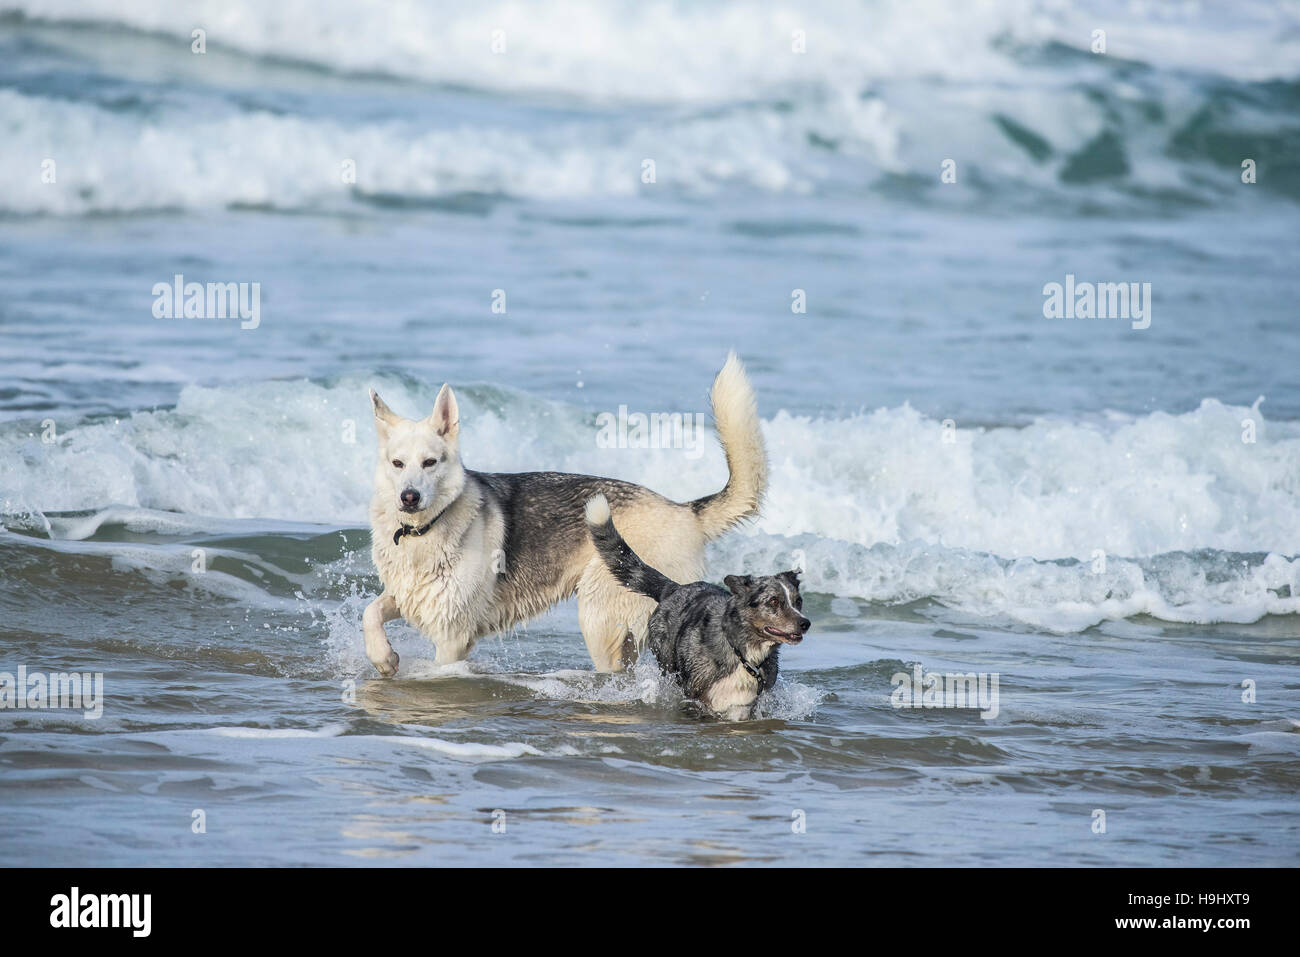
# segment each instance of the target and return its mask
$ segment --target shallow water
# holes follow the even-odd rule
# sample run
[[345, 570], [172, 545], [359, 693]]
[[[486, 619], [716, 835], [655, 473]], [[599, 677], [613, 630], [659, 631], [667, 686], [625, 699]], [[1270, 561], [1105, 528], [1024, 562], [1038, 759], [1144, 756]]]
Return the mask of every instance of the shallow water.
[[[1108, 60], [1083, 54], [1093, 14], [1067, 6], [811, 5], [813, 55], [792, 65], [761, 51], [790, 25], [717, 3], [656, 13], [585, 7], [592, 41], [578, 42], [561, 5], [437, 14], [408, 10], [408, 30], [293, 28], [348, 23], [342, 6], [280, 21], [257, 4], [195, 8], [214, 40], [200, 59], [170, 5], [54, 2], [0, 17], [0, 671], [103, 672], [103, 713], [0, 709], [0, 861], [31, 864], [653, 863], [1291, 865], [1300, 857], [1300, 404], [1296, 318], [1295, 25], [1266, 5], [1243, 5], [1230, 22], [1163, 6], [1146, 18], [1112, 8]], [[646, 660], [630, 675], [594, 675], [570, 605], [478, 646], [468, 663], [439, 670], [430, 645], [401, 622], [388, 626], [403, 665], [396, 681], [376, 680], [361, 649], [360, 610], [378, 590], [365, 523], [374, 455], [366, 386], [406, 414], [426, 413], [444, 379], [458, 387], [466, 464], [484, 470], [564, 469], [635, 480], [682, 501], [719, 488], [726, 470], [712, 433], [683, 448], [602, 448], [595, 436], [605, 411], [707, 413], [707, 385], [732, 346], [745, 358], [759, 397], [773, 473], [764, 517], [709, 546], [710, 577], [803, 565], [811, 637], [782, 656], [782, 683], [759, 720], [731, 726], [702, 717]], [[1044, 319], [1042, 287], [1065, 278], [1153, 283], [1152, 323]], [[179, 273], [194, 281], [260, 282], [262, 323], [154, 318], [152, 288]], [[893, 707], [893, 677], [923, 672], [997, 675], [997, 711]], [[509, 70], [473, 51], [501, 16], [513, 38]], [[354, 156], [362, 175], [353, 189], [335, 183], [339, 160]], [[1241, 149], [1261, 163], [1255, 188], [1238, 182]], [[47, 154], [58, 158], [58, 185], [31, 181]], [[938, 162], [959, 156], [958, 185], [938, 184]], [[645, 156], [659, 162], [654, 187], [638, 181]], [[1128, 171], [1114, 172], [1109, 142], [1119, 141]]]
[[[6, 577], [40, 586], [40, 602], [16, 602], [13, 586], [5, 594], [7, 656], [59, 670], [103, 670], [106, 706], [97, 722], [53, 710], [5, 715], [2, 838], [8, 860], [36, 863], [644, 863], [1285, 864], [1294, 862], [1300, 731], [1283, 702], [1294, 693], [1295, 628], [1277, 617], [1247, 626], [1185, 627], [1140, 618], [1062, 636], [978, 624], [931, 601], [881, 607], [817, 594], [806, 605], [817, 631], [784, 656], [782, 683], [760, 720], [734, 725], [701, 719], [649, 663], [618, 677], [592, 674], [570, 608], [561, 608], [516, 634], [483, 641], [468, 664], [439, 668], [422, 638], [403, 626], [391, 626], [403, 667], [397, 681], [345, 677], [366, 673], [356, 626], [361, 603], [344, 593], [375, 588], [356, 553], [309, 570], [308, 557], [328, 557], [365, 534], [324, 528], [271, 533], [265, 529], [137, 543], [142, 553], [202, 543], [214, 558], [207, 576], [168, 575], [126, 565], [112, 540], [51, 548], [42, 540], [5, 535]], [[987, 721], [971, 710], [893, 708], [891, 677], [919, 662], [928, 670], [998, 673], [998, 715]], [[228, 583], [206, 589], [243, 555], [243, 566], [229, 574], [264, 596], [254, 604]], [[1242, 678], [1258, 683], [1260, 703], [1240, 702]], [[204, 811], [206, 834], [190, 832], [194, 810]], [[1091, 832], [1097, 809], [1106, 811], [1106, 834]], [[115, 603], [95, 597], [113, 580]]]

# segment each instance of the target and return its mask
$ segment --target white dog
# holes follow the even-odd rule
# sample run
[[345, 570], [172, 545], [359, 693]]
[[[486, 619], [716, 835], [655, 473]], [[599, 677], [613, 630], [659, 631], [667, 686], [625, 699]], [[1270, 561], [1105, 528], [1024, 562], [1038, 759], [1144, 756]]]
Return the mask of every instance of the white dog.
[[482, 473], [464, 469], [459, 456], [459, 412], [451, 387], [443, 384], [429, 418], [411, 421], [397, 415], [371, 390], [380, 451], [371, 506], [372, 556], [385, 590], [363, 613], [366, 655], [384, 677], [395, 675], [399, 661], [384, 632], [384, 623], [401, 616], [435, 642], [437, 663], [464, 660], [478, 637], [513, 626], [578, 593], [580, 626], [591, 658], [599, 671], [619, 671], [631, 663], [646, 640], [647, 620], [656, 602], [621, 587], [594, 551], [584, 519], [584, 504], [595, 494], [605, 495], [623, 537], [646, 561], [681, 583], [702, 578], [704, 545], [745, 518], [757, 514], [766, 486], [766, 460], [754, 395], [741, 363], [732, 353], [714, 381], [710, 402], [730, 473], [723, 490], [688, 503], [675, 503], [639, 485], [610, 479], [554, 472]]

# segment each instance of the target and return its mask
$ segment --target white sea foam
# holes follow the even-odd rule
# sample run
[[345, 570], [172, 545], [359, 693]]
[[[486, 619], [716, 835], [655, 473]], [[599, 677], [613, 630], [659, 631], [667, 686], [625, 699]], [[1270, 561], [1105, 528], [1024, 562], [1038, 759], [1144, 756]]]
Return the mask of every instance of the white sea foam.
[[601, 674], [580, 670], [563, 670], [539, 674], [499, 673], [491, 676], [496, 680], [526, 688], [540, 699], [606, 703], [639, 703], [651, 705], [668, 705], [682, 701], [680, 690], [671, 679], [664, 677], [649, 656], [642, 656], [631, 670], [618, 674]]
[[218, 727], [203, 729], [199, 732], [223, 737], [247, 739], [298, 739], [339, 737], [345, 729], [342, 724], [324, 726], [317, 729], [295, 728], [284, 728], [274, 729], [238, 726]]
[[[401, 123], [356, 123], [262, 113], [190, 116], [178, 113], [162, 119], [107, 111], [84, 104], [0, 90], [0, 136], [9, 141], [0, 162], [0, 210], [23, 214], [70, 214], [223, 207], [235, 204], [283, 209], [341, 209], [355, 198], [396, 196], [419, 200], [472, 192], [544, 199], [634, 196], [640, 189], [641, 159], [652, 155], [663, 171], [662, 190], [699, 194], [730, 183], [772, 191], [808, 187], [796, 150], [780, 145], [800, 137], [787, 121], [738, 116], [608, 127], [572, 123], [530, 132], [483, 126], [428, 130]], [[892, 166], [890, 120], [871, 108], [863, 123], [864, 144], [880, 144], [879, 162]], [[58, 183], [47, 186], [24, 174], [51, 157], [57, 162]], [[342, 159], [352, 160], [359, 172], [355, 186], [342, 183]]]
[[[339, 175], [343, 158], [356, 161], [356, 195], [428, 199], [473, 191], [540, 199], [631, 196], [639, 193], [642, 158], [655, 158], [659, 193], [701, 193], [728, 185], [770, 191], [808, 191], [824, 180], [857, 189], [872, 172], [937, 171], [936, 157], [977, 157], [983, 173], [1015, 179], [1016, 188], [1053, 185], [1062, 158], [1112, 124], [1114, 108], [1089, 96], [1088, 60], [1040, 63], [1013, 52], [1054, 42], [1085, 51], [1099, 22], [1109, 29], [1108, 59], [1131, 58], [1163, 68], [1144, 90], [1116, 85], [1134, 100], [1155, 96], [1165, 120], [1130, 124], [1127, 150], [1141, 156], [1127, 174], [1132, 185], [1185, 188], [1187, 181], [1165, 149], [1167, 136], [1204, 104], [1187, 91], [1179, 70], [1244, 79], [1294, 78], [1300, 52], [1297, 10], [1256, 3], [1235, 5], [1231, 16], [1191, 16], [1159, 4], [1143, 14], [1119, 3], [1101, 17], [1092, 5], [1023, 0], [995, 4], [894, 0], [857, 4], [821, 2], [761, 7], [729, 2], [685, 4], [553, 0], [469, 5], [213, 0], [180, 5], [164, 0], [10, 0], [4, 7], [49, 20], [96, 20], [165, 35], [185, 52], [196, 24], [208, 31], [210, 71], [186, 51], [172, 66], [178, 86], [211, 84], [241, 71], [220, 59], [224, 49], [336, 71], [370, 71], [501, 95], [579, 102], [564, 118], [529, 127], [492, 101], [439, 122], [274, 111], [243, 102], [192, 106], [181, 93], [138, 112], [58, 93], [0, 91], [0, 211], [55, 214], [257, 205], [288, 209], [341, 207], [355, 196]], [[995, 116], [1008, 116], [1051, 143], [1058, 159], [1043, 164], [1008, 146]], [[58, 161], [58, 185], [40, 183], [32, 173], [48, 158]], [[507, 53], [490, 52], [494, 30], [505, 32]], [[807, 35], [807, 53], [791, 51], [796, 29]]]
[[[529, 689], [540, 699], [617, 704], [638, 703], [668, 708], [682, 705], [684, 698], [680, 686], [671, 678], [663, 675], [651, 655], [642, 655], [630, 671], [618, 674], [597, 674], [589, 671], [567, 670], [537, 674], [500, 673], [491, 675], [494, 679]], [[824, 697], [823, 692], [783, 674], [773, 689], [761, 699], [758, 714], [762, 718], [798, 720], [810, 717]]]
[[[718, 573], [804, 565], [806, 588], [851, 598], [892, 602], [931, 597], [973, 612], [1064, 630], [1140, 614], [1184, 622], [1244, 621], [1300, 611], [1300, 425], [1266, 420], [1262, 410], [1207, 401], [1183, 415], [1114, 416], [1095, 422], [1044, 420], [1026, 427], [958, 430], [955, 442], [943, 442], [941, 424], [906, 406], [834, 419], [811, 419], [779, 413], [764, 423], [771, 462], [771, 487], [763, 519], [710, 547], [711, 568]], [[124, 419], [66, 427], [58, 444], [45, 446], [35, 434], [0, 437], [0, 509], [17, 525], [38, 530], [52, 511], [105, 510], [87, 518], [50, 519], [56, 537], [83, 538], [107, 520], [170, 534], [251, 518], [365, 526], [373, 463], [373, 434], [361, 379], [327, 386], [308, 382], [274, 382], [222, 388], [185, 387], [175, 410], [139, 412]], [[725, 464], [715, 441], [696, 459], [672, 449], [601, 449], [590, 416], [568, 406], [516, 395], [486, 404], [472, 388], [462, 393], [463, 453], [468, 466], [489, 471], [549, 469], [607, 475], [643, 483], [679, 501], [710, 493], [724, 482]], [[380, 389], [398, 409], [431, 408], [433, 390], [382, 380]], [[311, 496], [280, 477], [312, 474]], [[340, 442], [341, 422], [356, 420], [356, 444]], [[1257, 442], [1242, 442], [1242, 421], [1255, 421]]]
[[502, 744], [495, 744], [464, 742], [455, 742], [427, 736], [409, 736], [379, 735], [367, 737], [367, 741], [380, 741], [402, 746], [421, 748], [463, 761], [478, 762], [498, 760], [521, 757], [527, 755], [542, 755], [541, 751], [527, 744], [519, 742], [509, 742]]
[[[464, 762], [485, 762], [543, 753], [528, 744], [517, 742], [498, 744], [450, 741], [426, 735], [367, 735], [360, 739], [366, 742], [383, 742], [406, 747], [423, 748]], [[220, 737], [253, 740], [325, 739], [340, 737], [347, 728], [341, 724], [334, 724], [315, 728], [263, 728], [236, 726], [226, 726], [177, 732], [215, 735]]]
[[[194, 0], [180, 6], [171, 0], [6, 0], [4, 6], [43, 19], [99, 20], [183, 39], [186, 49], [195, 26], [206, 29], [210, 46], [303, 61], [335, 70], [372, 72], [500, 90], [549, 90], [585, 96], [642, 101], [692, 102], [751, 95], [780, 83], [918, 76], [963, 80], [1005, 76], [1012, 67], [990, 48], [994, 39], [1024, 43], [1053, 40], [1078, 49], [1088, 49], [1093, 28], [1108, 27], [1108, 55], [1171, 67], [1211, 69], [1229, 75], [1259, 79], [1293, 75], [1300, 43], [1291, 27], [1300, 15], [1291, 5], [1241, 0], [1225, 16], [1175, 3], [1078, 3], [1067, 0], [1007, 0], [994, 4], [973, 4], [959, 0], [877, 0], [867, 3], [808, 0], [757, 5], [739, 2], [645, 3], [634, 0], [540, 0], [530, 3], [419, 4], [381, 0]], [[805, 31], [808, 53], [792, 55], [792, 32]], [[505, 53], [492, 53], [493, 31], [504, 33]]]
[[1254, 752], [1277, 754], [1300, 754], [1300, 734], [1296, 734], [1296, 728], [1278, 730], [1261, 730], [1242, 734], [1230, 739], [1235, 742], [1244, 743]]

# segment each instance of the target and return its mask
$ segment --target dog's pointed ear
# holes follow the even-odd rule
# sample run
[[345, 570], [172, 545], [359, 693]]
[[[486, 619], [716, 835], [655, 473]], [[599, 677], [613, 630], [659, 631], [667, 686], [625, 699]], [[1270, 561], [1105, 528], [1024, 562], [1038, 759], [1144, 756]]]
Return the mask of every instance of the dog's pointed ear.
[[736, 599], [744, 601], [748, 598], [752, 590], [753, 584], [753, 577], [746, 575], [729, 575], [724, 578], [724, 583]]
[[400, 417], [392, 411], [372, 387], [369, 391], [377, 427], [381, 436], [386, 436], [388, 428], [400, 421]]
[[455, 442], [458, 436], [459, 426], [459, 417], [458, 406], [454, 393], [449, 384], [444, 383], [438, 395], [432, 412], [429, 419], [439, 435], [450, 442]]

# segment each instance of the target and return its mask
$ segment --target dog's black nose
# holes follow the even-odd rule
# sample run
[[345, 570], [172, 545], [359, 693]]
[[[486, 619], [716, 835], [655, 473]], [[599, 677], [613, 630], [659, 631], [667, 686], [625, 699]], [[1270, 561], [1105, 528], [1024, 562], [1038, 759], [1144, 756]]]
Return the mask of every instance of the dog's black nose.
[[418, 504], [420, 496], [416, 490], [410, 489], [406, 489], [400, 493], [400, 500], [403, 506], [409, 507], [413, 507]]
[[811, 623], [807, 618], [800, 618], [799, 625], [799, 629], [801, 633], [805, 633], [809, 630]]

